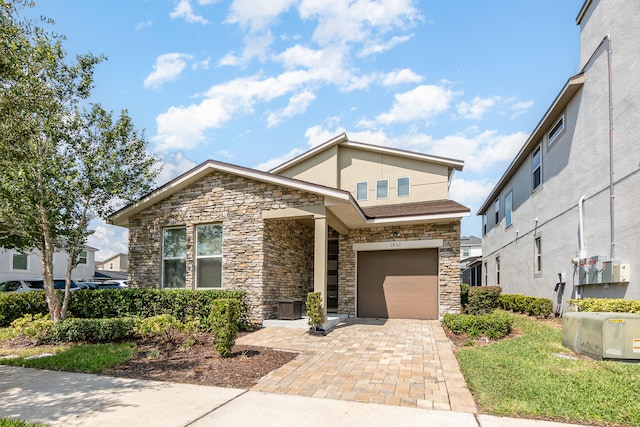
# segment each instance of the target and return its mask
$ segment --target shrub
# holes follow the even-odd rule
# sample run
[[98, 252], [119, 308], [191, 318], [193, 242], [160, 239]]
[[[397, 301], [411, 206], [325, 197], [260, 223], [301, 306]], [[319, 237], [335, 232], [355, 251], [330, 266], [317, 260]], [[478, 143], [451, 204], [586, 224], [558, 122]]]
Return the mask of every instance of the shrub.
[[43, 341], [47, 339], [54, 325], [48, 314], [44, 315], [40, 314], [30, 315], [32, 314], [27, 314], [22, 317], [14, 320], [11, 324], [11, 326], [15, 331], [17, 336], [22, 336], [37, 340], [38, 341]]
[[550, 316], [553, 311], [553, 304], [552, 300], [547, 298], [532, 297], [521, 295], [508, 294], [499, 296], [499, 304], [501, 308], [515, 312], [525, 313], [531, 315], [546, 317]]
[[308, 318], [308, 323], [312, 328], [314, 330], [321, 330], [324, 323], [324, 315], [322, 305], [322, 294], [319, 292], [311, 292], [307, 294], [306, 306], [306, 310]]
[[607, 298], [587, 298], [583, 299], [573, 299], [568, 302], [579, 311], [598, 312], [611, 312], [634, 313], [640, 313], [640, 300], [619, 299]]
[[498, 306], [498, 299], [501, 292], [501, 288], [497, 286], [482, 286], [478, 287], [473, 287], [469, 289], [467, 313], [473, 315], [481, 315], [493, 312]]
[[195, 333], [199, 328], [199, 319], [195, 320], [188, 320], [185, 324], [172, 315], [168, 314], [163, 314], [147, 318], [141, 319], [136, 323], [135, 330], [136, 335], [145, 338], [156, 336], [161, 336], [167, 342], [176, 343], [179, 336], [179, 332], [190, 334]]
[[491, 339], [498, 339], [507, 335], [511, 332], [513, 323], [513, 318], [505, 313], [500, 313], [496, 312], [478, 316], [465, 314], [445, 314], [443, 323], [445, 327], [455, 334], [465, 334], [472, 338], [477, 338], [481, 336], [485, 336]]
[[[112, 318], [132, 316], [138, 316], [144, 318], [162, 314], [171, 314], [183, 322], [197, 318], [201, 319], [200, 327], [204, 329], [208, 327], [207, 319], [210, 313], [212, 301], [221, 298], [229, 298], [238, 299], [240, 308], [239, 320], [239, 327], [247, 329], [250, 324], [250, 308], [245, 291], [229, 290], [175, 290], [131, 288], [129, 289], [108, 289], [96, 291], [79, 291], [71, 293], [69, 304], [69, 311], [74, 317], [91, 319], [100, 318]], [[26, 314], [48, 314], [48, 309], [43, 291], [38, 291], [13, 294], [0, 294], [0, 326], [7, 326], [14, 320]]]
[[234, 299], [227, 298], [219, 299], [213, 301], [211, 313], [209, 319], [211, 326], [214, 344], [218, 352], [221, 357], [229, 357], [233, 346], [235, 342], [238, 330], [238, 321], [240, 309], [238, 301]]
[[130, 338], [135, 335], [135, 327], [138, 320], [130, 317], [125, 317], [121, 318], [101, 319], [88, 319], [70, 318], [58, 323], [54, 325], [48, 338], [49, 341], [56, 342], [107, 342], [120, 340]]
[[470, 285], [468, 284], [463, 284], [465, 283], [461, 284], [460, 295], [462, 312], [466, 312], [466, 311], [468, 304], [469, 293]]

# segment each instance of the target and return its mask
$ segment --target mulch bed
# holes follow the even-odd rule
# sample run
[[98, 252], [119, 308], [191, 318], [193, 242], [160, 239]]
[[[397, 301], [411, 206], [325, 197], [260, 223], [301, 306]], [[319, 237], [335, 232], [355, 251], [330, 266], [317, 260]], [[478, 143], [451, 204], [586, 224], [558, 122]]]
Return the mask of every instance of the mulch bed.
[[[224, 387], [241, 388], [250, 388], [262, 377], [291, 361], [296, 357], [297, 353], [262, 347], [235, 345], [231, 356], [227, 358], [220, 358], [209, 335], [200, 335], [195, 344], [187, 345], [188, 341], [186, 337], [158, 338], [137, 341], [137, 354], [129, 361], [115, 368], [104, 370], [102, 374], [110, 376]], [[243, 332], [239, 336], [247, 333]]]

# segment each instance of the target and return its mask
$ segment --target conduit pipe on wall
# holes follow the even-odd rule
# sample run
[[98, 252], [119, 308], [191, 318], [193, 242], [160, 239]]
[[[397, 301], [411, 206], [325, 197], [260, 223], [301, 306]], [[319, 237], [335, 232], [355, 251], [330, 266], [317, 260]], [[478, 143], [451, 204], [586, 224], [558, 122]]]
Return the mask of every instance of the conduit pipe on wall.
[[579, 259], [583, 259], [586, 258], [586, 245], [584, 233], [584, 212], [583, 214], [585, 196], [582, 196], [579, 201], [578, 205], [579, 215]]

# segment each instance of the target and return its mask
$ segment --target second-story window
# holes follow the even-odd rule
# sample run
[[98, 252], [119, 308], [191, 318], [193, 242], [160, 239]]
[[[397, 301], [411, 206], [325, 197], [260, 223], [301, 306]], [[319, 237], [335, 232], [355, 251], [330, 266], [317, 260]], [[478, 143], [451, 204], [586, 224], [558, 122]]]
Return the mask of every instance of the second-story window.
[[368, 182], [364, 181], [365, 182], [357, 182], [356, 187], [356, 200], [367, 200], [368, 198]]
[[27, 271], [28, 269], [28, 256], [25, 254], [17, 253], [13, 253], [12, 256], [12, 270], [17, 271]]
[[500, 206], [499, 199], [498, 197], [495, 201], [494, 205], [495, 213], [495, 223], [496, 225], [499, 223], [500, 217], [499, 215], [500, 211]]
[[381, 180], [377, 180], [376, 183], [376, 198], [378, 199], [387, 198], [388, 196], [388, 181], [387, 179], [383, 179]]
[[561, 116], [560, 118], [554, 125], [548, 133], [548, 145], [551, 146], [563, 131], [565, 127], [564, 124], [564, 116]]
[[410, 178], [408, 177], [399, 177], [401, 178], [397, 178], [397, 197], [405, 197], [410, 195]]
[[538, 146], [532, 154], [532, 189], [535, 190], [541, 183], [541, 169], [542, 163], [540, 146]]
[[505, 196], [505, 228], [510, 226], [512, 223], [512, 212], [513, 198], [513, 194], [514, 193], [510, 192]]

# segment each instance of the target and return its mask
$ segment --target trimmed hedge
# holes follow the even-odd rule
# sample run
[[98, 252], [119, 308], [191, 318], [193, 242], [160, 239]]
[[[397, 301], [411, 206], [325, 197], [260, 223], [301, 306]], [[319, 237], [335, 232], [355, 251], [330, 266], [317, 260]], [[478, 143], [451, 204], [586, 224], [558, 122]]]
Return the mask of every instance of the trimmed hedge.
[[131, 317], [122, 317], [124, 318], [96, 319], [89, 319], [71, 318], [55, 324], [47, 338], [47, 341], [54, 342], [111, 342], [131, 338], [135, 336], [135, 328], [139, 320]]
[[213, 301], [211, 313], [209, 319], [212, 328], [213, 342], [218, 352], [221, 357], [227, 357], [231, 356], [233, 347], [237, 336], [238, 328], [239, 305], [237, 300], [230, 299], [220, 299]]
[[597, 298], [587, 298], [583, 299], [572, 299], [568, 302], [579, 311], [594, 312], [610, 312], [633, 313], [640, 313], [640, 300]]
[[498, 301], [501, 291], [501, 287], [497, 286], [479, 286], [469, 288], [468, 303], [466, 313], [473, 315], [482, 315], [492, 313], [499, 306]]
[[508, 294], [504, 295], [500, 295], [499, 300], [498, 299], [501, 308], [515, 312], [525, 313], [531, 315], [546, 317], [550, 316], [553, 311], [553, 303], [551, 299], [513, 294]]
[[481, 336], [485, 336], [491, 339], [497, 339], [502, 338], [511, 332], [513, 323], [513, 318], [507, 314], [502, 312], [497, 312], [486, 314], [479, 316], [464, 314], [444, 314], [443, 325], [452, 332], [457, 335], [464, 334], [472, 338], [477, 338]]
[[[183, 322], [197, 317], [205, 323], [210, 314], [213, 301], [222, 298], [229, 298], [238, 300], [240, 305], [239, 324], [240, 328], [248, 328], [250, 321], [250, 308], [245, 291], [227, 290], [178, 290], [129, 288], [125, 289], [84, 290], [71, 293], [69, 304], [69, 312], [72, 317], [89, 319], [137, 316], [144, 318], [164, 314], [170, 314]], [[11, 294], [0, 294], [0, 326], [7, 326], [14, 320], [26, 314], [47, 314], [48, 310], [44, 292], [40, 291]]]

